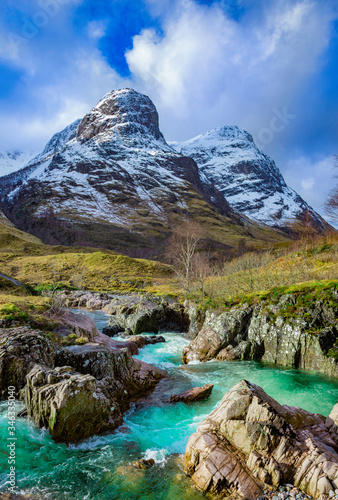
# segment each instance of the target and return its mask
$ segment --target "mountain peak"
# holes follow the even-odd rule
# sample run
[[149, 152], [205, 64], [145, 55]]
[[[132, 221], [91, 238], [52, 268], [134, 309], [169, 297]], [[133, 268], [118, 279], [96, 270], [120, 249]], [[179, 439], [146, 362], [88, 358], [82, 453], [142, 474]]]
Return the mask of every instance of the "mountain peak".
[[159, 120], [157, 111], [155, 106], [149, 97], [129, 88], [126, 88], [112, 91], [102, 98], [96, 106], [84, 117], [79, 126], [77, 138], [80, 142], [84, 142], [94, 137], [101, 142], [109, 141], [114, 137], [119, 136], [122, 141], [128, 140], [129, 146], [131, 138], [137, 144], [142, 137], [147, 136], [165, 143], [163, 136], [159, 129]]
[[274, 227], [288, 231], [290, 224], [296, 221], [301, 221], [308, 213], [314, 226], [320, 231], [327, 229], [327, 223], [294, 191], [288, 187], [280, 171], [273, 160], [257, 148], [251, 135], [246, 131], [236, 126], [223, 126], [212, 130], [181, 143], [177, 142], [169, 144], [180, 154], [193, 158], [198, 166], [200, 177], [205, 186], [210, 184], [220, 191], [233, 209], [253, 219]]
[[[250, 133], [245, 130], [234, 125], [228, 126], [223, 126], [215, 128], [205, 133], [199, 135], [184, 142], [184, 144], [197, 145], [199, 148], [201, 140], [210, 146], [213, 142], [217, 145], [225, 144], [229, 142], [233, 143], [243, 141], [247, 143], [253, 143], [253, 139]], [[176, 142], [172, 142], [171, 144], [179, 146], [180, 143]]]

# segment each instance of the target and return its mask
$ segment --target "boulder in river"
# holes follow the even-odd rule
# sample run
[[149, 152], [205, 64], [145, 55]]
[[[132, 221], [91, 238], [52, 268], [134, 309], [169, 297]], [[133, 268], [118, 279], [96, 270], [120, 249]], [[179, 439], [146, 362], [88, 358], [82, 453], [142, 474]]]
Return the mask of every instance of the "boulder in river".
[[73, 313], [72, 311], [56, 308], [52, 308], [48, 314], [49, 318], [53, 320], [58, 323], [58, 326], [53, 330], [57, 333], [61, 334], [62, 336], [66, 336], [70, 334], [74, 334], [78, 337], [85, 337], [89, 340], [91, 340], [99, 334], [98, 330], [94, 319], [87, 315], [82, 313]]
[[132, 462], [132, 466], [136, 469], [148, 469], [152, 467], [155, 463], [154, 459], [141, 459]]
[[122, 378], [125, 382], [132, 377], [134, 366], [134, 360], [130, 355], [126, 348], [114, 349], [110, 349], [106, 346], [92, 343], [93, 344], [70, 346], [59, 350], [55, 360], [56, 366], [71, 366], [77, 371], [83, 374], [89, 374], [100, 380], [108, 377], [112, 377], [118, 380]]
[[163, 343], [167, 341], [165, 339], [163, 336], [159, 335], [133, 335], [129, 336], [125, 336], [125, 337], [128, 341], [132, 342], [137, 345], [138, 348], [142, 348], [147, 345], [151, 345], [159, 343]]
[[97, 381], [93, 376], [80, 374], [70, 367], [64, 367], [53, 369], [44, 366], [36, 365], [27, 376], [27, 383], [25, 391], [25, 401], [29, 414], [38, 426], [48, 428], [51, 435], [55, 441], [60, 442], [73, 443], [116, 427], [117, 423], [122, 421], [120, 410], [115, 408], [111, 401], [102, 393]]
[[18, 328], [0, 329], [0, 399], [7, 398], [8, 386], [14, 386], [18, 392], [26, 385], [26, 376], [31, 369], [36, 363], [49, 364], [53, 365], [57, 349], [56, 345], [46, 338], [45, 334], [38, 330], [34, 330], [27, 327], [16, 327]]
[[[28, 414], [38, 426], [48, 428], [54, 440], [68, 443], [82, 440], [92, 435], [111, 430], [122, 423], [123, 412], [128, 408], [131, 401], [141, 397], [155, 386], [161, 378], [166, 376], [165, 372], [153, 366], [133, 358], [131, 354], [137, 352], [137, 345], [133, 342], [118, 342], [98, 332], [95, 326], [93, 341], [84, 345], [64, 346], [56, 335], [52, 336], [53, 341], [49, 340], [46, 333], [26, 327], [0, 330], [0, 399], [6, 399], [8, 395], [8, 386], [14, 386], [19, 399], [25, 398]], [[82, 418], [86, 419], [85, 425]]]
[[108, 328], [112, 328], [112, 331], [129, 331], [131, 335], [137, 335], [145, 332], [150, 333], [157, 333], [164, 330], [170, 331], [185, 332], [188, 330], [190, 322], [189, 316], [185, 310], [184, 306], [174, 300], [159, 297], [135, 295], [114, 298], [110, 304], [104, 307], [104, 311], [108, 313], [111, 317], [108, 321]]
[[115, 322], [113, 318], [110, 318], [109, 321], [109, 326], [105, 327], [102, 329], [102, 333], [110, 337], [116, 336], [124, 331], [122, 326], [116, 321]]
[[257, 499], [265, 490], [274, 489], [284, 483], [290, 483], [315, 498], [329, 498], [330, 492], [338, 488], [338, 450], [336, 430], [325, 424], [325, 417], [300, 409], [281, 405], [265, 393], [260, 387], [243, 380], [226, 393], [220, 404], [200, 425], [195, 433], [190, 437], [185, 453], [185, 472], [192, 477], [193, 482], [202, 491], [224, 496], [236, 495], [248, 499]]
[[214, 384], [207, 384], [201, 387], [195, 387], [184, 392], [176, 395], [171, 395], [169, 402], [172, 403], [180, 402], [189, 403], [206, 399], [211, 395]]

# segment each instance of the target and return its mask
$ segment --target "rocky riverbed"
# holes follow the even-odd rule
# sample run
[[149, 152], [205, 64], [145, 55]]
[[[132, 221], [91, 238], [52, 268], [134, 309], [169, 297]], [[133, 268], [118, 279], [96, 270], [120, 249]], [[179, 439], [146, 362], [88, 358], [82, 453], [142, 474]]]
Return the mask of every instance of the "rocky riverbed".
[[5, 397], [9, 386], [14, 386], [20, 398], [24, 399], [29, 415], [39, 427], [47, 428], [55, 440], [67, 443], [80, 441], [91, 436], [112, 430], [122, 423], [124, 411], [128, 408], [130, 400], [151, 390], [162, 377], [166, 376], [164, 371], [133, 358], [131, 354], [139, 352], [135, 342], [116, 342], [98, 331], [94, 321], [90, 317], [68, 311], [58, 313], [62, 326], [55, 327], [57, 333], [63, 332], [65, 339], [68, 332], [73, 331], [70, 335], [78, 339], [86, 338], [85, 345], [73, 345], [63, 347], [62, 341], [49, 339], [43, 332], [27, 328], [0, 329], [0, 388], [3, 399]]
[[[307, 498], [334, 497], [337, 486], [337, 406], [327, 419], [320, 412], [328, 414], [337, 399], [336, 384], [293, 371], [294, 380], [313, 380], [302, 400], [302, 390], [294, 388], [289, 397], [296, 405], [305, 406], [308, 410], [299, 410], [273, 400], [256, 384], [260, 384], [279, 400], [288, 384], [286, 380], [279, 386], [272, 382], [290, 373], [258, 364], [254, 360], [270, 361], [292, 367], [302, 366], [299, 360], [310, 360], [316, 352], [315, 370], [325, 372], [325, 366], [335, 366], [336, 318], [336, 305], [325, 301], [308, 304], [300, 316], [296, 297], [282, 297], [273, 304], [247, 304], [235, 306], [224, 312], [202, 311], [191, 303], [180, 304], [170, 299], [135, 296], [127, 297], [100, 297], [96, 296], [95, 317], [101, 314], [109, 325], [103, 334], [88, 316], [66, 312], [58, 322], [53, 335], [29, 328], [0, 329], [0, 378], [3, 398], [8, 385], [15, 385], [31, 419], [37, 427], [47, 428], [55, 443], [75, 443], [103, 433], [103, 439], [112, 439], [112, 450], [117, 450], [113, 436], [123, 445], [119, 454], [127, 462], [114, 465], [125, 479], [113, 473], [112, 488], [125, 488], [128, 498], [141, 499], [145, 487], [137, 486], [135, 494], [131, 493], [133, 479], [125, 454], [127, 443], [143, 443], [136, 455], [131, 453], [132, 461], [156, 462], [149, 470], [139, 471], [150, 488], [146, 499], [158, 498], [158, 479], [149, 479], [163, 466], [173, 462], [163, 457], [185, 452], [185, 444], [191, 434], [185, 455], [185, 472], [192, 480], [180, 478], [178, 487], [173, 475], [169, 475], [175, 498], [200, 498], [193, 485], [209, 495], [232, 495], [248, 498]], [[71, 292], [63, 295], [62, 304], [89, 306], [93, 296], [87, 292]], [[231, 405], [236, 399], [239, 409], [235, 417], [227, 414], [229, 396]], [[330, 394], [331, 388], [335, 392], [324, 410], [325, 393]], [[253, 381], [240, 388], [236, 384], [242, 377]], [[316, 350], [307, 340], [309, 335], [316, 337]], [[177, 347], [172, 358], [172, 339], [177, 339]], [[201, 448], [199, 444], [206, 434], [208, 443]], [[311, 390], [317, 395], [309, 408]], [[233, 466], [232, 471], [222, 476], [221, 471]], [[104, 500], [110, 496], [96, 496], [92, 491], [92, 497]], [[165, 332], [169, 329], [176, 332], [172, 338]], [[281, 442], [285, 443], [287, 453], [283, 455]], [[183, 360], [189, 364], [179, 364], [183, 348]], [[29, 477], [29, 466], [25, 465], [25, 476]], [[80, 500], [85, 496], [78, 497], [74, 491], [71, 497]], [[296, 315], [284, 315], [291, 308]], [[224, 386], [230, 391], [224, 397]], [[319, 414], [309, 412], [314, 407]], [[101, 454], [95, 459], [101, 464]], [[238, 401], [240, 391], [245, 393]]]
[[109, 314], [108, 326], [104, 332], [110, 336], [121, 334], [136, 335], [146, 332], [176, 331], [181, 333], [192, 342], [183, 350], [183, 363], [216, 359], [228, 361], [237, 360], [261, 360], [268, 363], [319, 372], [338, 378], [338, 291], [336, 283], [328, 284], [318, 293], [310, 289], [268, 297], [257, 300], [253, 303], [247, 302], [232, 307], [228, 306], [222, 311], [203, 309], [190, 302], [181, 304], [173, 299], [167, 298], [137, 295], [114, 297], [103, 294], [90, 294], [86, 292], [63, 292], [58, 296], [62, 304], [91, 307], [94, 301], [98, 310], [100, 308]]
[[338, 418], [338, 403], [326, 419], [322, 415], [309, 413], [305, 410], [280, 404], [265, 393], [259, 386], [243, 380], [226, 393], [220, 404], [199, 426], [196, 432], [190, 437], [185, 454], [185, 471], [202, 491], [225, 495], [238, 494], [247, 499], [257, 498], [263, 494], [266, 488], [275, 488], [281, 486], [284, 482], [293, 484], [315, 499], [335, 492], [338, 486], [338, 435], [337, 430]]

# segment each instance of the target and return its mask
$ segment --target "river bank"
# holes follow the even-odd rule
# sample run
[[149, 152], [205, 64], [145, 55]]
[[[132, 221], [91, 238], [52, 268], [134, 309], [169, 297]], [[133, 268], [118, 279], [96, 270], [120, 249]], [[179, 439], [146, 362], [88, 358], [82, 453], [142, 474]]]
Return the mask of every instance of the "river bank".
[[[152, 393], [137, 404], [133, 403], [124, 417], [124, 423], [115, 433], [90, 438], [78, 444], [67, 447], [62, 444], [56, 444], [45, 430], [40, 430], [25, 419], [18, 419], [17, 426], [18, 485], [20, 489], [42, 495], [49, 500], [81, 500], [85, 499], [100, 500], [124, 499], [128, 500], [203, 499], [203, 495], [193, 489], [190, 479], [184, 476], [182, 458], [189, 437], [212, 410], [216, 408], [225, 392], [244, 378], [263, 387], [266, 392], [283, 404], [291, 404], [327, 416], [337, 400], [338, 384], [323, 375], [313, 375], [294, 369], [286, 370], [252, 361], [223, 362], [219, 361], [197, 362], [182, 366], [181, 353], [190, 340], [177, 333], [164, 333], [166, 343], [144, 346], [135, 358], [166, 370], [170, 376], [160, 381]], [[189, 405], [166, 403], [171, 395], [207, 383], [214, 383], [214, 389], [209, 399]], [[154, 458], [155, 466], [145, 471], [130, 469], [130, 463], [141, 458]], [[100, 330], [107, 324], [107, 315], [100, 311], [89, 312]], [[4, 437], [7, 431], [5, 403], [1, 403], [0, 434]], [[7, 470], [2, 464], [0, 480], [3, 489]], [[0, 452], [5, 453], [6, 449], [1, 447]]]

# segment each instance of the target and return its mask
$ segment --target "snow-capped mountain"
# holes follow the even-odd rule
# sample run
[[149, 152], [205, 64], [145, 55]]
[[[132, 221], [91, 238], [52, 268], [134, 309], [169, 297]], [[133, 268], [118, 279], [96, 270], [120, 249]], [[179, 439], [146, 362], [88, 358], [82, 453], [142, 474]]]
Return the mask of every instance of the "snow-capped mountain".
[[0, 152], [0, 176], [3, 176], [9, 174], [18, 170], [25, 166], [33, 157], [37, 154], [36, 151], [22, 151], [17, 149], [9, 150], [8, 151]]
[[[5, 212], [19, 227], [42, 237], [47, 241], [52, 242], [97, 244], [112, 248], [123, 246], [148, 246], [166, 238], [170, 232], [170, 227], [185, 216], [211, 221], [210, 238], [228, 242], [229, 230], [235, 239], [252, 236], [240, 217], [234, 213], [222, 195], [210, 185], [203, 187], [195, 160], [177, 153], [166, 142], [159, 129], [158, 116], [155, 106], [149, 98], [131, 89], [123, 89], [109, 93], [81, 120], [75, 122], [51, 139], [41, 154], [37, 156], [23, 169], [10, 175], [0, 178], [0, 193]], [[215, 237], [216, 231], [220, 236]]]
[[193, 158], [198, 166], [202, 182], [206, 186], [211, 184], [221, 191], [228, 202], [234, 209], [250, 218], [264, 223], [270, 226], [285, 229], [295, 221], [299, 221], [306, 216], [318, 230], [325, 230], [328, 226], [324, 220], [292, 189], [288, 187], [280, 171], [273, 160], [258, 149], [249, 133], [235, 126], [225, 126], [213, 130], [181, 143], [176, 142], [170, 143], [177, 152]]
[[[301, 198], [287, 186], [273, 161], [257, 149], [248, 133], [235, 127], [223, 127], [181, 144], [168, 145], [160, 131], [157, 111], [150, 98], [131, 89], [111, 91], [81, 120], [76, 121], [52, 137], [42, 152], [29, 161], [21, 170], [0, 178], [0, 198], [3, 211], [16, 226], [41, 238], [48, 243], [95, 245], [113, 249], [128, 248], [153, 248], [155, 252], [164, 245], [172, 227], [186, 217], [199, 221], [205, 227], [207, 240], [227, 248], [235, 246], [244, 238], [254, 245], [260, 241], [278, 241], [283, 238], [279, 232], [269, 231], [265, 224], [283, 227], [288, 219], [299, 218], [305, 210], [311, 210]], [[310, 215], [319, 227], [324, 227], [325, 223], [312, 210]], [[258, 220], [253, 223], [245, 215]]]

